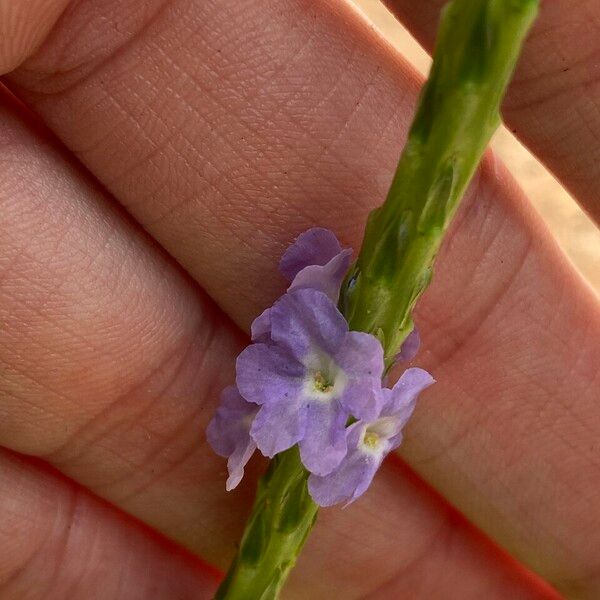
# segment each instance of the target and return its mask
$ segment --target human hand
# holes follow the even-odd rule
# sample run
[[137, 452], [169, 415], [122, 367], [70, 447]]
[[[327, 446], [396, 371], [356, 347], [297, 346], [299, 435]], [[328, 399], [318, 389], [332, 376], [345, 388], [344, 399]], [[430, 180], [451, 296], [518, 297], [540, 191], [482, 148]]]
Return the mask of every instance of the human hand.
[[[224, 463], [207, 448], [202, 434], [222, 388], [233, 380], [233, 360], [245, 342], [249, 322], [285, 286], [276, 273], [277, 256], [295, 235], [315, 223], [330, 228], [357, 249], [367, 212], [384, 199], [415, 102], [419, 80], [343, 1], [207, 2], [188, 0], [84, 0], [70, 5], [57, 24], [52, 23], [67, 1], [0, 3], [0, 55], [7, 86], [50, 126], [70, 151], [45, 132], [33, 116], [5, 94], [0, 121], [0, 445], [0, 597], [5, 598], [209, 598], [217, 581], [193, 556], [224, 566], [233, 551], [254, 489], [251, 475], [236, 493], [224, 493]], [[288, 589], [289, 598], [550, 598], [553, 594], [520, 570], [450, 508], [448, 500], [490, 536], [572, 598], [596, 598], [600, 593], [599, 430], [598, 376], [599, 302], [566, 262], [504, 168], [489, 155], [442, 252], [434, 281], [415, 315], [424, 340], [419, 362], [439, 380], [419, 405], [401, 451], [406, 465], [389, 462], [363, 500], [343, 511], [324, 511]], [[594, 59], [583, 37], [600, 14], [591, 4], [556, 2], [544, 8], [509, 97], [507, 117], [593, 215], [598, 216], [598, 87], [593, 80]], [[434, 4], [396, 1], [394, 5], [417, 28], [434, 21]], [[446, 501], [425, 486], [413, 471], [439, 491]], [[17, 9], [25, 21], [5, 18]], [[168, 546], [152, 529], [175, 542]], [[546, 51], [560, 45], [561, 55]]]

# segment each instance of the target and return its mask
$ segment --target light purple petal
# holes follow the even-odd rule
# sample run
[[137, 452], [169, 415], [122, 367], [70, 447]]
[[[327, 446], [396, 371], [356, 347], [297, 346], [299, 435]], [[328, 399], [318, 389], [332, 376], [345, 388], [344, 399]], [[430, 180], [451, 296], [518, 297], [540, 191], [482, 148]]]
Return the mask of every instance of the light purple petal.
[[306, 409], [298, 396], [289, 400], [272, 404], [266, 404], [262, 406], [253, 422], [250, 433], [263, 455], [270, 457], [291, 447], [300, 441], [304, 437], [306, 426]]
[[282, 256], [279, 266], [280, 272], [291, 282], [301, 270], [310, 265], [324, 265], [329, 262], [332, 258], [341, 252], [341, 247], [335, 235], [329, 230], [322, 228], [315, 227], [308, 230], [299, 235], [297, 239], [291, 244]]
[[256, 449], [256, 444], [249, 435], [245, 444], [240, 443], [229, 457], [227, 463], [229, 476], [226, 482], [226, 491], [230, 491], [237, 487], [244, 475], [244, 468]]
[[425, 370], [418, 368], [410, 368], [405, 371], [391, 390], [386, 392], [386, 399], [381, 413], [382, 416], [389, 415], [396, 415], [400, 417], [402, 422], [402, 426], [407, 422], [413, 412], [418, 395], [424, 390], [435, 382], [434, 378]]
[[228, 386], [221, 394], [221, 402], [215, 414], [208, 425], [206, 432], [208, 442], [217, 454], [224, 457], [228, 457], [234, 452], [236, 448], [248, 435], [251, 421], [258, 410], [258, 406], [248, 402], [241, 396], [235, 386]]
[[372, 377], [380, 381], [384, 371], [384, 356], [383, 349], [380, 342], [372, 335], [363, 332], [351, 331], [346, 336], [343, 343], [335, 355], [334, 358], [337, 364], [348, 373], [353, 373], [359, 376]]
[[272, 308], [267, 308], [256, 318], [254, 320], [251, 326], [251, 338], [252, 342], [263, 343], [270, 341], [271, 325], [270, 312]]
[[406, 371], [397, 382], [393, 389], [382, 389], [383, 403], [383, 407], [381, 413], [382, 420], [393, 420], [396, 433], [389, 438], [391, 449], [399, 447], [403, 439], [402, 430], [412, 415], [416, 406], [416, 400], [421, 391], [432, 385], [435, 381], [428, 372], [418, 368], [411, 368]]
[[324, 293], [311, 289], [302, 289], [284, 294], [274, 305], [271, 310], [271, 337], [274, 342], [288, 349], [298, 360], [303, 360], [312, 350], [319, 349], [331, 355], [335, 353], [343, 341], [348, 331], [348, 324], [333, 302]]
[[236, 382], [240, 393], [246, 400], [259, 404], [273, 403], [282, 401], [288, 398], [295, 398], [302, 386], [305, 369], [286, 349], [276, 346], [259, 343], [250, 345], [238, 356], [236, 364]]
[[349, 450], [347, 455], [336, 470], [325, 476], [310, 475], [308, 481], [309, 492], [314, 501], [320, 506], [325, 507], [341, 503], [349, 504], [355, 500], [367, 490], [382, 461], [383, 456], [368, 455], [360, 451], [358, 447], [358, 442], [364, 430], [364, 424], [356, 423], [347, 429], [347, 437]]
[[395, 361], [402, 362], [407, 362], [413, 359], [417, 355], [421, 341], [419, 332], [416, 327], [407, 337], [402, 345], [399, 353], [395, 357]]
[[311, 288], [321, 291], [327, 295], [336, 304], [339, 298], [340, 288], [347, 272], [350, 266], [352, 250], [344, 250], [335, 256], [326, 265], [310, 265], [301, 270], [295, 277], [290, 285], [289, 292], [296, 289]]
[[326, 475], [338, 466], [346, 454], [347, 450], [345, 426], [348, 415], [341, 407], [337, 401], [313, 401], [307, 405], [306, 428], [305, 435], [299, 444], [301, 460], [306, 468], [312, 473], [319, 475]]
[[380, 414], [383, 403], [383, 397], [381, 393], [381, 382], [375, 378], [357, 377], [350, 377], [342, 394], [339, 399], [340, 402], [347, 412], [357, 419], [363, 420], [368, 422], [377, 418]]
[[374, 420], [378, 416], [381, 409], [381, 380], [384, 370], [384, 364], [383, 349], [379, 341], [373, 336], [365, 333], [352, 331], [347, 334], [343, 344], [333, 359], [342, 369], [348, 379], [346, 387], [340, 399], [344, 407], [356, 418], [368, 421]]
[[256, 449], [256, 445], [249, 435], [250, 427], [259, 407], [244, 400], [234, 386], [230, 386], [223, 391], [221, 397], [221, 404], [207, 428], [207, 438], [211, 446], [216, 453], [224, 457], [228, 457], [228, 467], [229, 475], [226, 485], [227, 492], [234, 489], [242, 479], [244, 472], [244, 467]]

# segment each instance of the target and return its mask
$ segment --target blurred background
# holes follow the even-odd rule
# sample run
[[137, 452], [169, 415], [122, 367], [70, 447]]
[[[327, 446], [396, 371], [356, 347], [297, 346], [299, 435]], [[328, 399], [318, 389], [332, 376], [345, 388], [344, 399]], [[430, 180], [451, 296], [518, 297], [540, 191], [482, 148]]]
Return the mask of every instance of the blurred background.
[[[494, 149], [508, 166], [571, 260], [596, 291], [600, 295], [600, 232], [569, 195], [553, 177], [504, 127], [496, 135], [492, 144]], [[380, 32], [409, 59], [418, 70], [426, 75], [431, 61], [428, 56], [418, 44], [378, 0], [352, 0]]]

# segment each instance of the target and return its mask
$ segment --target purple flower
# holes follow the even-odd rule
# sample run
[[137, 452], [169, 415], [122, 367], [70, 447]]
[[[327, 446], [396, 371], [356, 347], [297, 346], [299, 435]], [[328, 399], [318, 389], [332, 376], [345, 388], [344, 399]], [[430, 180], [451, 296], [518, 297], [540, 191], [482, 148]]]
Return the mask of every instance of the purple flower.
[[402, 429], [413, 412], [418, 394], [434, 382], [430, 374], [421, 369], [411, 368], [406, 371], [392, 389], [382, 388], [383, 404], [375, 419], [358, 421], [346, 429], [348, 453], [337, 468], [327, 475], [311, 474], [308, 481], [309, 491], [315, 502], [321, 506], [329, 506], [343, 502], [351, 503], [366, 491], [386, 455], [400, 445], [402, 438]]
[[350, 265], [352, 251], [349, 249], [343, 250], [334, 234], [329, 230], [322, 228], [311, 228], [299, 236], [283, 255], [280, 264], [280, 271], [291, 283], [288, 291], [296, 289], [310, 288], [322, 291], [335, 303], [338, 299], [341, 285]]
[[[417, 395], [434, 381], [428, 373], [420, 369], [408, 369], [392, 390], [381, 386], [384, 369], [383, 349], [379, 341], [369, 334], [349, 331], [348, 324], [336, 306], [342, 283], [350, 264], [351, 251], [342, 249], [334, 234], [326, 229], [314, 228], [299, 236], [282, 257], [279, 269], [290, 282], [288, 290], [272, 307], [265, 310], [252, 324], [252, 344], [239, 355], [236, 367], [236, 384], [223, 392], [221, 405], [207, 430], [207, 437], [215, 452], [228, 458], [229, 476], [226, 487], [229, 491], [237, 486], [244, 473], [244, 467], [257, 447], [265, 456], [272, 457], [297, 444], [303, 464], [310, 472], [309, 489], [316, 502], [323, 506], [354, 501], [367, 489], [385, 456], [400, 444], [402, 428], [413, 411]], [[419, 333], [415, 329], [407, 338], [396, 359], [411, 360], [419, 348]]]
[[263, 454], [270, 457], [298, 443], [302, 460], [307, 469], [316, 474], [325, 475], [333, 470], [345, 456], [347, 450], [345, 426], [349, 416], [370, 421], [376, 418], [380, 411], [382, 374], [384, 367], [382, 346], [376, 338], [366, 333], [348, 331], [348, 324], [329, 297], [323, 292], [311, 289], [299, 289], [287, 293], [275, 303], [269, 313], [270, 339], [268, 343], [255, 343], [245, 349], [237, 359], [237, 387], [245, 399], [261, 406], [249, 432]]
[[[327, 229], [315, 227], [308, 230], [300, 235], [288, 248], [283, 255], [279, 265], [280, 271], [290, 283], [288, 291], [299, 289], [314, 289], [325, 293], [334, 303], [338, 301], [341, 285], [350, 265], [352, 251], [349, 249], [343, 250], [333, 232]], [[268, 342], [270, 338], [271, 324], [270, 315], [271, 307], [267, 309], [253, 321], [251, 328], [251, 338], [253, 342]]]
[[280, 271], [286, 279], [291, 282], [306, 266], [324, 265], [342, 252], [342, 248], [334, 233], [324, 228], [314, 227], [300, 234], [292, 244], [287, 248], [282, 257], [279, 265]]
[[226, 483], [226, 490], [230, 491], [238, 485], [244, 474], [244, 468], [257, 447], [249, 433], [251, 425], [259, 409], [258, 405], [247, 402], [239, 393], [235, 386], [229, 386], [222, 391], [221, 398], [221, 403], [215, 415], [209, 424], [207, 430], [207, 438], [210, 445], [218, 455], [228, 458], [228, 468], [229, 476]]

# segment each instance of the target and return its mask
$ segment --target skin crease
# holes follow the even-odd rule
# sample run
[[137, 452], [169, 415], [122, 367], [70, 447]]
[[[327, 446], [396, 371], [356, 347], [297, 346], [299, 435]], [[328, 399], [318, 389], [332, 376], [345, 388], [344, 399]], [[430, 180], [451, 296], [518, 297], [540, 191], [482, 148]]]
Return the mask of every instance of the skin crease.
[[[202, 556], [222, 565], [230, 555], [253, 490], [252, 474], [235, 495], [222, 492], [224, 465], [197, 438], [213, 409], [217, 391], [232, 380], [233, 358], [246, 341], [233, 323], [245, 327], [284, 287], [275, 272], [277, 256], [294, 235], [313, 224], [332, 227], [345, 242], [357, 248], [367, 211], [383, 199], [419, 88], [414, 73], [341, 2], [286, 2], [207, 3], [186, 1], [118, 3], [81, 1], [69, 8], [38, 52], [5, 82], [41, 116], [114, 197], [109, 197], [46, 135], [19, 122], [30, 118], [14, 105], [1, 112], [0, 311], [4, 327], [0, 333], [0, 443], [16, 451], [41, 456], [74, 480]], [[433, 372], [439, 383], [424, 395], [401, 452], [408, 463], [489, 534], [572, 597], [595, 598], [600, 590], [597, 552], [599, 541], [597, 441], [600, 424], [597, 401], [598, 302], [568, 265], [502, 166], [489, 156], [441, 254], [434, 283], [416, 314], [426, 349], [417, 362]], [[509, 562], [404, 467], [388, 464], [365, 499], [345, 511], [325, 511], [295, 574], [288, 597], [327, 598], [333, 588], [348, 597], [458, 597], [553, 597]], [[142, 231], [118, 206], [120, 202], [152, 237]]]
[[16, 2], [12, 0], [0, 0], [0, 74], [9, 72], [18, 66], [42, 43], [70, 0], [27, 0]]
[[45, 468], [2, 449], [0, 453], [0, 514], [2, 514], [0, 568], [1, 593], [4, 599], [21, 598], [51, 600], [70, 598], [104, 598], [131, 600], [193, 598], [209, 600], [217, 579], [191, 556], [149, 534], [144, 528], [105, 505], [73, 483], [48, 472]]

